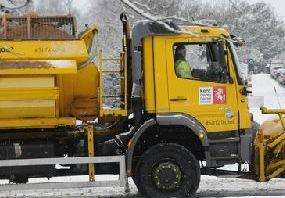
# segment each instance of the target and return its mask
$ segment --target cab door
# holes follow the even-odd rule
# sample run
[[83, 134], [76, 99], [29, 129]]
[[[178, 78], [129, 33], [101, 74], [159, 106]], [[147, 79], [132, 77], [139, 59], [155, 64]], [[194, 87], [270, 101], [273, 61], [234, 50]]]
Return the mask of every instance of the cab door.
[[247, 95], [248, 95], [246, 86], [244, 81], [246, 80], [247, 76], [243, 76], [243, 69], [239, 67], [239, 59], [235, 49], [235, 47], [233, 43], [227, 43], [228, 45], [228, 53], [230, 56], [230, 63], [232, 68], [234, 68], [235, 72], [235, 79], [234, 79], [236, 86], [237, 94], [237, 98], [239, 113], [239, 129], [246, 129], [251, 128], [251, 119], [252, 119], [249, 111], [248, 100]]
[[[168, 82], [169, 100], [170, 112], [177, 113], [184, 113], [194, 117], [201, 122], [208, 132], [216, 132], [238, 130], [238, 110], [236, 86], [231, 78], [232, 70], [228, 65], [226, 56], [224, 50], [221, 54], [221, 49], [223, 45], [213, 41], [200, 42], [202, 41], [195, 38], [190, 40], [181, 38], [182, 39], [168, 40], [166, 41], [167, 59], [167, 68]], [[191, 69], [191, 76], [186, 78], [178, 74], [176, 62], [177, 54], [176, 50], [178, 45], [184, 45], [186, 49], [186, 54], [185, 61], [187, 61]]]

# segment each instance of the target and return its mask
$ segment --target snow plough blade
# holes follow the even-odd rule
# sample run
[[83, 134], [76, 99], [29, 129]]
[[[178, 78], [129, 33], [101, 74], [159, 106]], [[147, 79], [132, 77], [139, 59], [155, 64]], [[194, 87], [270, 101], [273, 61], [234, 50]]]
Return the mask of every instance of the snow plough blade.
[[285, 109], [268, 109], [263, 107], [261, 110], [263, 114], [278, 114], [279, 118], [272, 121], [267, 121], [261, 125], [260, 129], [257, 134], [254, 144], [255, 144], [255, 157], [256, 175], [258, 176], [258, 180], [262, 182], [267, 181], [273, 178], [285, 176], [285, 119], [283, 115], [285, 114]]

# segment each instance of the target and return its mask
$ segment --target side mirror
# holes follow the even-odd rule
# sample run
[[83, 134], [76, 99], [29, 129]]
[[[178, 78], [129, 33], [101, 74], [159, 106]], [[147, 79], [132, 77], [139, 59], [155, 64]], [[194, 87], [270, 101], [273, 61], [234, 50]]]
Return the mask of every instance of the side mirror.
[[248, 88], [244, 87], [240, 90], [240, 92], [242, 95], [247, 96], [249, 94], [253, 92], [246, 89]]
[[232, 38], [233, 44], [237, 47], [243, 47], [241, 46], [245, 45], [245, 40], [244, 39], [239, 37], [235, 35], [231, 35], [231, 40]]

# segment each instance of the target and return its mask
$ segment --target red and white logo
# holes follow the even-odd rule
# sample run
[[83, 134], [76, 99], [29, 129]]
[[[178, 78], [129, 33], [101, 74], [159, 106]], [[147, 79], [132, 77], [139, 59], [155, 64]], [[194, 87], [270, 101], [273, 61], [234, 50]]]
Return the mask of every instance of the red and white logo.
[[225, 104], [226, 102], [226, 88], [224, 87], [213, 87], [213, 103], [216, 104]]

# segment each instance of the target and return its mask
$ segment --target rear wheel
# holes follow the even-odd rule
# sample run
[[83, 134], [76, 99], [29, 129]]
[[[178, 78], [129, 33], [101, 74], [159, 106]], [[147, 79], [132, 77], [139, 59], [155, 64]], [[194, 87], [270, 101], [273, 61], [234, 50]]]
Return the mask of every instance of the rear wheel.
[[140, 165], [137, 172], [136, 178], [139, 191], [148, 197], [164, 198], [171, 197], [192, 197], [196, 192], [199, 186], [200, 178], [200, 169], [199, 164], [194, 155], [184, 147], [177, 144], [160, 144], [152, 147], [144, 153], [141, 159]]
[[28, 177], [24, 176], [12, 176], [9, 181], [10, 182], [17, 184], [24, 184], [28, 183]]

